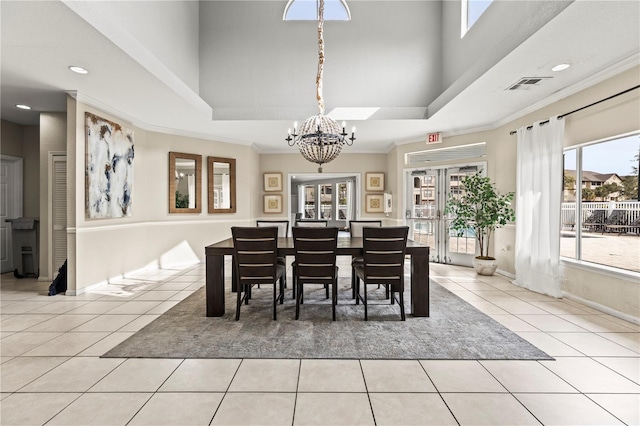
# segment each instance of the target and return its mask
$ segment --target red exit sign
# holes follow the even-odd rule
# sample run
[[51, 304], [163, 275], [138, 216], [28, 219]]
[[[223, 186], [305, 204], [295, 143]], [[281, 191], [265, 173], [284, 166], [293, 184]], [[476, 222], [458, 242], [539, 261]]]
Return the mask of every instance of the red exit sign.
[[429, 133], [427, 136], [427, 144], [440, 143], [442, 142], [440, 131], [436, 133]]

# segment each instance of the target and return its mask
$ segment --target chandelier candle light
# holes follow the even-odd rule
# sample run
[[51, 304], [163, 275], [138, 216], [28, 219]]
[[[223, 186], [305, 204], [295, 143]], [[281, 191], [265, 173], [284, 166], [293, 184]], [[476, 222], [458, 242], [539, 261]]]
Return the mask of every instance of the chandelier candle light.
[[341, 126], [333, 119], [324, 115], [324, 102], [322, 92], [322, 87], [324, 56], [323, 26], [324, 22], [324, 0], [320, 0], [318, 12], [318, 46], [319, 52], [318, 69], [316, 81], [316, 96], [320, 113], [306, 119], [299, 130], [294, 122], [293, 134], [289, 128], [286, 140], [290, 146], [297, 144], [300, 152], [305, 159], [319, 165], [318, 172], [322, 173], [322, 164], [327, 163], [337, 158], [345, 144], [351, 146], [355, 140], [355, 127], [352, 128], [351, 135], [348, 139], [344, 121]]

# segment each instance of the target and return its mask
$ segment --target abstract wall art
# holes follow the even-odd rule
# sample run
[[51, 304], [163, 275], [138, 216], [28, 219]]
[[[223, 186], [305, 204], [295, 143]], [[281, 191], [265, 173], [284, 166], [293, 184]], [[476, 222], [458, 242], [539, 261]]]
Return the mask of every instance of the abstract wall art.
[[132, 213], [132, 190], [134, 174], [134, 135], [133, 130], [124, 128], [118, 124], [90, 113], [86, 111], [85, 115], [86, 131], [86, 163], [85, 183], [86, 215], [89, 219], [130, 217]]

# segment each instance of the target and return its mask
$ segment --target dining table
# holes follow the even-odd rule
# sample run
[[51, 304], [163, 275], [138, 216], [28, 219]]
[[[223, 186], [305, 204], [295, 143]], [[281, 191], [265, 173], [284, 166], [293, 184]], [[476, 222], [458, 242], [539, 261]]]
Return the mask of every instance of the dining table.
[[[206, 282], [205, 286], [206, 298], [206, 316], [211, 317], [219, 317], [225, 314], [225, 256], [234, 256], [233, 238], [228, 238], [205, 247], [206, 271]], [[408, 239], [406, 249], [406, 254], [410, 259], [410, 270], [411, 274], [410, 285], [410, 314], [416, 317], [429, 317], [429, 246]], [[337, 245], [337, 256], [363, 257], [363, 238], [339, 237]], [[278, 257], [295, 256], [293, 237], [278, 237]]]

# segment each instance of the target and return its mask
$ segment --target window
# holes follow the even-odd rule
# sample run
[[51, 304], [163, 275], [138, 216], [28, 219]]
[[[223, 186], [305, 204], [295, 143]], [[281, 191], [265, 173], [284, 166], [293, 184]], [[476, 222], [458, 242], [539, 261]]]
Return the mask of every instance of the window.
[[350, 186], [349, 182], [343, 182], [337, 184], [338, 198], [338, 204], [337, 208], [338, 212], [337, 217], [338, 220], [346, 220], [351, 217], [350, 211], [351, 207], [350, 198], [351, 198], [350, 191]]
[[640, 208], [640, 199], [638, 191], [638, 174], [640, 147], [640, 133], [605, 140], [579, 147], [565, 150], [564, 157], [563, 200], [561, 210], [561, 230], [560, 253], [563, 257], [630, 271], [640, 272]]
[[306, 180], [303, 185], [301, 182], [297, 187], [298, 201], [298, 211], [303, 213], [303, 219], [325, 220], [329, 221], [330, 226], [346, 226], [346, 224], [341, 222], [355, 219], [356, 205], [356, 196], [357, 192], [355, 188], [356, 176], [347, 176], [344, 177], [320, 179], [313, 181]]
[[471, 28], [492, 2], [492, 0], [461, 0], [461, 37], [464, 37], [467, 31]]
[[315, 185], [307, 185], [303, 187], [304, 195], [304, 219], [316, 219], [315, 208]]
[[[283, 20], [287, 21], [300, 20], [318, 20], [318, 0], [289, 0], [285, 8], [283, 16]], [[325, 0], [324, 11], [324, 21], [330, 21], [343, 20], [347, 21], [351, 19], [350, 11], [345, 0]]]
[[332, 212], [333, 208], [332, 199], [332, 184], [319, 184], [320, 202], [320, 219], [328, 220], [332, 220]]

